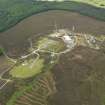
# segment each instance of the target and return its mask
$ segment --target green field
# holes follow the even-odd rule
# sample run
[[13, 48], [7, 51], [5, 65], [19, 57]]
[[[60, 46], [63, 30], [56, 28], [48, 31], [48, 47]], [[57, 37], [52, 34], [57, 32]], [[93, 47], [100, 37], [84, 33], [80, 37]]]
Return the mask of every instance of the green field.
[[81, 2], [91, 4], [91, 5], [103, 8], [105, 8], [105, 0], [71, 0], [74, 1]]
[[[86, 0], [85, 2], [82, 0], [67, 1], [63, 2], [43, 2], [32, 0], [0, 0], [0, 31], [3, 31], [13, 26], [20, 21], [25, 18], [32, 15], [33, 14], [34, 14], [45, 11], [52, 10], [62, 10], [75, 11], [80, 13], [84, 15], [90, 16], [101, 20], [105, 21], [105, 8], [98, 8], [101, 7], [105, 7], [104, 4], [105, 6], [105, 1], [103, 0], [99, 1], [101, 0]], [[89, 5], [90, 4], [92, 5]]]
[[[43, 64], [44, 60], [43, 59], [39, 59], [35, 62], [35, 64], [33, 60], [28, 61], [26, 65], [24, 65], [20, 64], [20, 65], [13, 68], [10, 72], [11, 75], [16, 78], [28, 78], [33, 76], [41, 72], [44, 65]], [[33, 65], [31, 68], [31, 64], [33, 64]], [[25, 64], [25, 61], [24, 62]]]
[[64, 43], [61, 41], [60, 41], [56, 40], [58, 41], [46, 38], [43, 38], [39, 40], [37, 44], [38, 44], [38, 48], [42, 48], [40, 49], [51, 52], [56, 52], [54, 53], [59, 52], [65, 49], [66, 48]]
[[[36, 55], [38, 56], [36, 58], [32, 57], [34, 58], [29, 58], [25, 59], [22, 63], [17, 64], [10, 72], [10, 75], [12, 75], [12, 77], [17, 78], [28, 78], [36, 75], [40, 73], [40, 71], [41, 73], [44, 66], [44, 59], [40, 59], [40, 55]], [[63, 42], [54, 40], [47, 38], [40, 38], [40, 39], [37, 43], [37, 48], [38, 48], [44, 51], [45, 52], [51, 52], [49, 53], [54, 52], [58, 52], [58, 53], [65, 48], [65, 46]]]

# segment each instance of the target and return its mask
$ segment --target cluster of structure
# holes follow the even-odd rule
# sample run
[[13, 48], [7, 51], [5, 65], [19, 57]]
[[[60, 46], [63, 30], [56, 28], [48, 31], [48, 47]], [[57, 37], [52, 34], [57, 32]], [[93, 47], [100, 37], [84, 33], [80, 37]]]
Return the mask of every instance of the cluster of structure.
[[91, 35], [79, 33], [75, 33], [65, 29], [60, 29], [58, 30], [54, 33], [49, 36], [59, 38], [63, 40], [67, 47], [67, 48], [71, 49], [75, 47], [76, 46], [82, 46], [89, 47], [94, 49], [98, 49], [96, 50], [100, 49], [100, 48], [102, 41], [100, 40], [96, 40], [96, 37]]

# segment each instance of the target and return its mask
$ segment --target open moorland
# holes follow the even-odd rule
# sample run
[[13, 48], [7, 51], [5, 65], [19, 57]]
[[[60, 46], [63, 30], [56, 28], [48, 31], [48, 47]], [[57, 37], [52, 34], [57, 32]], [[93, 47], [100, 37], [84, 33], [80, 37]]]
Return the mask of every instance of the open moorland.
[[105, 84], [104, 80], [105, 74], [105, 63], [104, 65], [105, 59], [105, 54], [104, 54], [101, 52], [97, 51], [87, 48], [82, 47], [78, 47], [70, 53], [63, 55], [59, 61], [60, 61], [53, 69], [54, 74], [56, 78], [55, 80], [56, 82], [56, 86], [58, 90], [58, 92], [50, 99], [50, 103], [52, 103], [52, 105], [71, 105], [69, 104], [76, 105], [105, 105]]
[[45, 1], [45, 2], [33, 0], [0, 0], [0, 63], [0, 105], [105, 105], [105, 12], [105, 2], [102, 0], [76, 0], [60, 2], [55, 1], [51, 2]]
[[4, 32], [0, 33], [0, 40], [1, 46], [2, 44], [4, 48], [10, 51], [10, 55], [14, 56], [16, 55], [23, 54], [23, 52], [26, 52], [26, 49], [29, 45], [29, 41], [27, 40], [31, 37], [35, 37], [36, 39], [41, 36], [44, 35], [51, 33], [55, 30], [55, 20], [57, 24], [58, 29], [59, 28], [67, 28], [71, 30], [74, 25], [75, 27], [75, 32], [80, 32], [89, 34], [100, 35], [104, 35], [105, 33], [105, 22], [101, 21], [85, 16], [81, 15], [77, 13], [65, 11], [54, 10], [52, 11], [53, 10], [46, 12], [34, 15], [25, 19], [19, 23], [15, 26], [8, 30]]
[[[8, 102], [7, 105], [16, 105], [21, 104], [25, 105], [26, 104], [33, 105], [35, 104], [40, 105], [44, 104], [44, 105], [52, 103], [58, 105], [60, 101], [58, 100], [60, 99], [63, 101], [62, 105], [65, 103], [63, 103], [65, 100], [67, 105], [71, 103], [75, 105], [79, 102], [79, 104], [84, 103], [82, 104], [87, 103], [92, 104], [93, 102], [93, 98], [97, 100], [97, 97], [101, 96], [97, 103], [104, 103], [104, 93], [99, 91], [99, 92], [98, 96], [92, 96], [91, 100], [90, 98], [91, 94], [94, 94], [94, 89], [92, 88], [95, 88], [93, 83], [100, 80], [100, 84], [96, 84], [100, 86], [101, 86], [101, 82], [104, 81], [104, 65], [105, 45], [104, 47], [105, 39], [105, 35], [95, 36], [89, 34], [75, 33], [71, 31], [64, 29], [60, 29], [48, 35], [44, 36], [41, 36], [36, 42], [36, 39], [32, 38], [33, 41], [31, 41], [29, 49], [28, 54], [24, 55], [17, 59], [9, 58], [8, 56], [8, 60], [14, 63], [13, 67], [9, 70], [4, 73], [4, 76], [6, 72], [6, 77], [1, 75], [1, 77], [0, 81], [5, 80], [6, 82], [1, 84], [1, 90], [3, 90], [6, 88], [11, 87], [7, 85], [12, 82], [14, 83], [14, 88], [12, 89], [16, 91], [14, 93]], [[83, 92], [80, 90], [77, 90], [80, 92], [76, 93], [78, 92], [73, 88], [77, 88], [80, 84], [80, 89], [85, 88], [86, 88]], [[50, 77], [49, 80], [48, 78], [43, 80], [38, 78], [45, 78], [46, 72], [50, 72], [46, 75]], [[85, 92], [87, 88], [87, 85], [91, 86], [89, 87], [90, 93], [88, 94]], [[86, 97], [90, 99], [88, 100], [84, 100], [84, 94], [86, 93]], [[70, 94], [73, 99], [70, 100], [67, 94]], [[81, 84], [86, 84], [84, 83], [88, 84], [82, 88]], [[93, 55], [89, 57], [90, 53], [94, 53]], [[92, 58], [97, 61], [93, 62], [91, 58]], [[53, 75], [52, 79], [51, 75], [47, 75], [49, 74], [53, 74]], [[79, 95], [78, 94], [83, 94], [83, 96], [83, 97]], [[95, 93], [98, 93], [96, 92], [97, 90], [98, 92], [97, 87]], [[85, 59], [84, 61], [85, 55], [87, 59]], [[99, 71], [100, 68], [103, 71]], [[67, 74], [65, 74], [67, 69]], [[83, 51], [84, 52], [79, 52], [79, 51]], [[51, 80], [52, 81], [47, 81], [50, 80], [51, 77]], [[75, 50], [77, 50], [76, 52], [75, 54]], [[98, 60], [96, 60], [97, 58], [98, 56]], [[99, 60], [99, 59], [103, 61], [99, 61]], [[71, 91], [73, 92], [75, 93], [71, 93]], [[75, 96], [75, 100], [73, 100], [74, 98]], [[86, 55], [85, 53], [86, 50]], [[88, 54], [89, 51], [89, 56]], [[102, 88], [104, 87], [99, 87]], [[66, 91], [67, 93], [64, 92]], [[44, 97], [39, 97], [42, 96]], [[64, 96], [63, 100], [62, 99]], [[92, 103], [91, 101], [92, 98]]]

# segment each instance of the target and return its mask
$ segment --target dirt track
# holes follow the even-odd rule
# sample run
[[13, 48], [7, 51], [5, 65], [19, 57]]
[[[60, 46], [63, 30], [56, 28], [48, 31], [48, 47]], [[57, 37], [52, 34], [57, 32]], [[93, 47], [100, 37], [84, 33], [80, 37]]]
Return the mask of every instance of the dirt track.
[[33, 35], [37, 35], [36, 36], [40, 34], [45, 33], [51, 32], [54, 28], [54, 27], [55, 20], [58, 26], [58, 28], [67, 28], [72, 29], [73, 25], [77, 28], [76, 29], [75, 31], [79, 32], [90, 33], [99, 35], [101, 34], [105, 34], [105, 22], [99, 21], [86, 16], [83, 16], [77, 13], [70, 12], [64, 11], [50, 11], [46, 12], [31, 16], [31, 17], [25, 19], [12, 28], [2, 33], [0, 33], [0, 44], [2, 44], [5, 48], [12, 49], [13, 49], [15, 45], [15, 49], [14, 53], [17, 52], [21, 52], [25, 49], [22, 47], [26, 47], [28, 45], [24, 45], [24, 42], [26, 42], [27, 38]]

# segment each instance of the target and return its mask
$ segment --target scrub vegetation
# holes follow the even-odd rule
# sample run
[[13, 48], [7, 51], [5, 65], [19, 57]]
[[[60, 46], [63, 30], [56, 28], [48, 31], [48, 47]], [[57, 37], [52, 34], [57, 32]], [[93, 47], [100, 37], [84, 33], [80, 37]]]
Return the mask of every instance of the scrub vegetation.
[[4, 49], [0, 48], [0, 56], [3, 55], [3, 50]]

